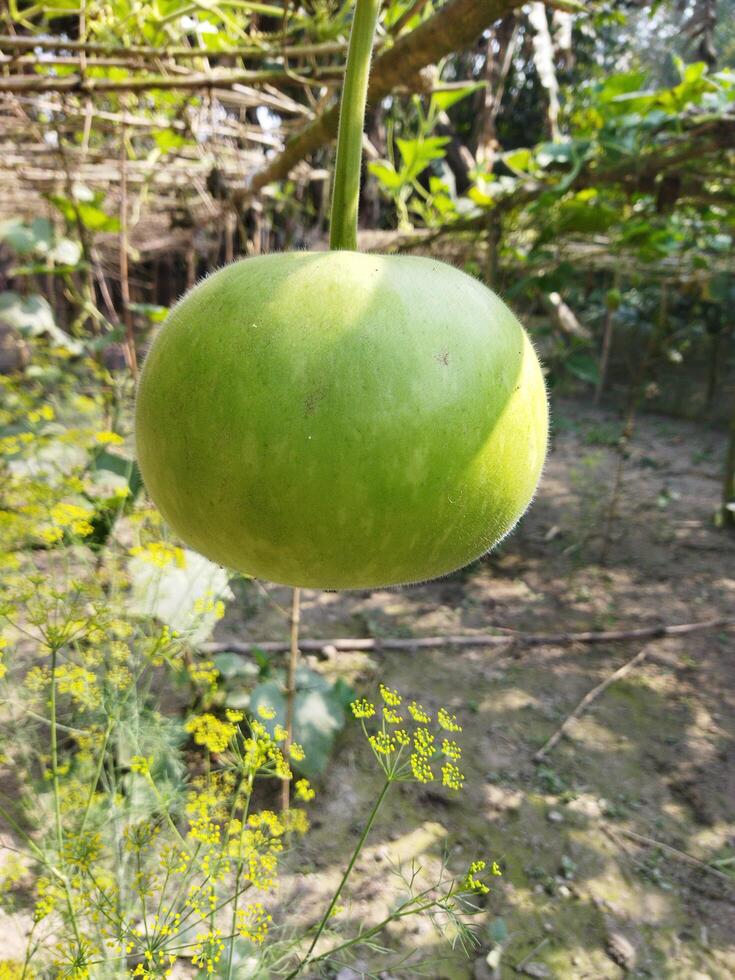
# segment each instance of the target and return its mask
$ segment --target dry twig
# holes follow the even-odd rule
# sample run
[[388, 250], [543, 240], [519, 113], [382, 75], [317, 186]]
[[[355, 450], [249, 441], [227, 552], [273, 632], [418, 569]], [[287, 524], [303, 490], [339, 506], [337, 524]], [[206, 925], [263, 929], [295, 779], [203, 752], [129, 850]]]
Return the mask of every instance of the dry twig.
[[[667, 636], [678, 636], [717, 629], [729, 629], [735, 626], [735, 618], [718, 618], [698, 622], [670, 625], [661, 624], [631, 629], [553, 633], [526, 633], [509, 630], [496, 634], [452, 634], [441, 636], [402, 638], [380, 638], [368, 637], [301, 640], [300, 649], [307, 652], [323, 652], [327, 647], [340, 651], [366, 651], [430, 649], [445, 646], [479, 647], [488, 646], [509, 646], [515, 644], [522, 646], [566, 646], [578, 643], [587, 644], [660, 638]], [[229, 652], [248, 654], [256, 650], [275, 653], [288, 651], [290, 645], [281, 641], [230, 641], [209, 643], [202, 648], [208, 653]]]
[[539, 762], [553, 749], [575, 720], [586, 710], [588, 706], [602, 694], [608, 687], [628, 674], [645, 659], [648, 653], [648, 647], [644, 647], [638, 654], [586, 694], [582, 700], [541, 748], [533, 756], [534, 761]]

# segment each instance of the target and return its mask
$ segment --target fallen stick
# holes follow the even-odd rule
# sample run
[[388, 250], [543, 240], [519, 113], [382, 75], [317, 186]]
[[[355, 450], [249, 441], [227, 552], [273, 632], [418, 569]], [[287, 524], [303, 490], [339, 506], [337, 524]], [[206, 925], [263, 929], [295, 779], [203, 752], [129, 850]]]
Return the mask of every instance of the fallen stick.
[[648, 647], [644, 647], [639, 653], [586, 694], [576, 707], [565, 719], [559, 727], [539, 750], [533, 756], [534, 761], [539, 762], [553, 749], [575, 720], [586, 710], [589, 705], [605, 691], [608, 687], [628, 674], [645, 659], [648, 653]]
[[703, 861], [689, 854], [663, 842], [639, 834], [633, 831], [617, 826], [611, 836], [620, 834], [640, 844], [659, 849], [679, 860], [717, 877], [728, 884], [731, 888], [735, 888], [735, 880], [729, 875], [715, 868]]
[[[321, 652], [331, 649], [338, 651], [353, 651], [410, 650], [454, 646], [472, 647], [522, 645], [526, 646], [587, 644], [661, 638], [667, 636], [677, 636], [717, 629], [729, 629], [735, 626], [735, 618], [718, 618], [699, 622], [670, 625], [660, 625], [620, 630], [551, 633], [526, 633], [509, 630], [498, 634], [453, 634], [442, 636], [403, 638], [376, 638], [370, 637], [319, 639], [302, 639], [298, 647], [304, 652]], [[231, 641], [206, 643], [202, 648], [205, 653], [231, 652], [247, 655], [256, 650], [274, 653], [289, 651], [290, 643], [282, 641]]]

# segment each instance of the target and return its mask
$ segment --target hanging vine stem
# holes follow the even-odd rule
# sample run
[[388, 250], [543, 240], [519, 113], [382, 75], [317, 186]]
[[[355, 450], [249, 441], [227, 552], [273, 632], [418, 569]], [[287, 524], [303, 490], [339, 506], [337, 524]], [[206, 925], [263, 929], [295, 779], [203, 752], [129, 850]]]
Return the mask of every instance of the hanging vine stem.
[[381, 0], [356, 0], [355, 10], [350, 37], [345, 77], [340, 110], [330, 226], [330, 249], [357, 251], [357, 230], [363, 138], [369, 74], [373, 43]]

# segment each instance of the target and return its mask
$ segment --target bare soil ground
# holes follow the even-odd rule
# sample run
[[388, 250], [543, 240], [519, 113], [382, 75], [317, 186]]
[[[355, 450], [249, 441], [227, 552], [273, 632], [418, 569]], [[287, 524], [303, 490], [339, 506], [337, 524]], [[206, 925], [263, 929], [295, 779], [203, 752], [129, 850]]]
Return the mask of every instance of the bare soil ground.
[[[511, 649], [443, 648], [430, 651], [339, 655], [318, 664], [326, 673], [344, 673], [361, 693], [373, 692], [379, 678], [433, 708], [444, 703], [463, 718], [467, 786], [459, 799], [411, 786], [395, 792], [376, 827], [341, 917], [349, 928], [380, 919], [394, 891], [391, 861], [416, 857], [431, 873], [444, 855], [451, 869], [460, 870], [478, 855], [499, 859], [505, 870], [487, 900], [478, 931], [482, 945], [469, 958], [438, 945], [431, 928], [420, 924], [382, 938], [396, 955], [369, 955], [361, 968], [386, 977], [480, 978], [524, 975], [563, 978], [669, 977], [702, 980], [735, 977], [735, 632], [709, 632], [649, 642], [647, 660], [593, 703], [542, 764], [533, 764], [533, 754], [590, 689], [639, 652], [643, 642]], [[682, 623], [735, 614], [735, 537], [711, 525], [719, 494], [725, 436], [701, 426], [652, 416], [641, 419], [626, 463], [619, 510], [605, 564], [600, 564], [601, 532], [617, 465], [615, 439], [620, 427], [615, 415], [569, 403], [556, 406], [554, 443], [537, 501], [517, 530], [494, 554], [451, 578], [400, 590], [304, 595], [302, 635], [306, 637], [416, 636], [504, 627], [534, 631], [595, 630], [660, 623]], [[314, 811], [315, 830], [305, 842], [308, 874], [294, 876], [292, 890], [310, 896], [315, 919], [359, 832], [377, 782], [355, 725], [344, 735]], [[249, 589], [245, 609], [233, 607], [220, 628], [219, 639], [284, 639], [287, 626], [267, 598]], [[627, 831], [676, 849], [672, 851], [629, 837]], [[272, 589], [272, 598], [287, 606], [288, 590]], [[362, 974], [342, 970], [341, 979]]]

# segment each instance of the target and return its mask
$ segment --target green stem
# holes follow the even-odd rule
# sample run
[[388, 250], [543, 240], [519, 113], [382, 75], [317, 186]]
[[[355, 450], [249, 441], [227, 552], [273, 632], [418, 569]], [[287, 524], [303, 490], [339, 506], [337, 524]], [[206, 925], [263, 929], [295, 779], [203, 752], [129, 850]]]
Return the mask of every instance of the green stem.
[[107, 747], [114, 722], [110, 717], [106, 728], [96, 770], [90, 788], [81, 826], [79, 832], [79, 838], [84, 834], [97, 787], [99, 783], [106, 756]]
[[374, 37], [381, 0], [356, 0], [355, 10], [350, 39], [340, 113], [330, 226], [330, 249], [357, 251], [357, 231], [363, 134], [370, 64]]
[[[229, 943], [226, 976], [226, 980], [232, 980], [233, 957], [235, 941], [240, 890], [240, 884], [243, 868], [243, 861], [242, 856], [244, 837], [247, 825], [247, 820], [254, 779], [254, 773], [250, 772], [246, 789], [247, 795], [241, 818], [241, 828], [238, 851], [238, 864], [235, 881], [231, 923], [231, 929], [232, 937]], [[233, 803], [233, 817], [236, 808]]]
[[[57, 711], [57, 690], [56, 675], [58, 648], [54, 645], [51, 651], [50, 715], [51, 721], [51, 758], [56, 836], [60, 864], [64, 867], [63, 838], [58, 773]], [[81, 946], [81, 940], [77, 924], [70, 886], [65, 873], [64, 876], [64, 886], [67, 906], [77, 946]]]
[[348, 865], [325, 913], [320, 922], [316, 933], [304, 959], [287, 976], [284, 980], [289, 980], [298, 975], [301, 971], [311, 960], [311, 956], [322, 933], [335, 907], [360, 854], [389, 788], [393, 780], [388, 777], [373, 807], [361, 836], [354, 850]]

